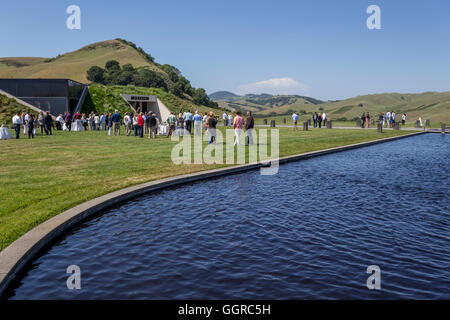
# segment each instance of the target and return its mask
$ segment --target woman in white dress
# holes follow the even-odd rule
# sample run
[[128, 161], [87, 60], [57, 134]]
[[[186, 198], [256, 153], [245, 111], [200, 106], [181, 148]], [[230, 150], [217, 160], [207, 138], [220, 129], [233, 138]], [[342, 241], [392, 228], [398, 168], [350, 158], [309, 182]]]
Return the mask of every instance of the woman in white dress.
[[5, 140], [12, 139], [13, 137], [8, 129], [9, 128], [7, 128], [2, 125], [1, 124], [0, 131], [0, 140]]

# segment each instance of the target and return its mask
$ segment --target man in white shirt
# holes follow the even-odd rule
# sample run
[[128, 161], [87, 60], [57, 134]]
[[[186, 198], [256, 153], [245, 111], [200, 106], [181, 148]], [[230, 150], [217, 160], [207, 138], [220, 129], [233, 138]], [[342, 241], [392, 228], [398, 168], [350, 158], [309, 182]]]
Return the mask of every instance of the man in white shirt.
[[294, 126], [294, 131], [298, 131], [297, 123], [298, 123], [299, 116], [295, 111], [292, 116], [292, 118]]
[[20, 127], [22, 122], [20, 117], [20, 113], [18, 113], [12, 118], [12, 122], [16, 133], [16, 139], [19, 139], [20, 137]]
[[101, 130], [104, 131], [106, 130], [106, 118], [104, 114], [101, 114], [100, 119]]
[[224, 125], [226, 128], [227, 124], [227, 121], [228, 117], [226, 113], [224, 112], [222, 117], [223, 119]]
[[124, 124], [126, 132], [126, 135], [129, 136], [131, 132], [131, 126], [132, 128], [131, 122], [131, 118], [129, 114], [130, 113], [126, 113], [124, 117]]
[[327, 116], [325, 112], [322, 114], [322, 119], [324, 127], [326, 127], [327, 120]]
[[24, 135], [27, 135], [28, 133], [28, 129], [27, 124], [30, 119], [30, 116], [28, 112], [27, 112], [24, 117], [24, 120], [22, 124], [23, 124], [24, 131]]

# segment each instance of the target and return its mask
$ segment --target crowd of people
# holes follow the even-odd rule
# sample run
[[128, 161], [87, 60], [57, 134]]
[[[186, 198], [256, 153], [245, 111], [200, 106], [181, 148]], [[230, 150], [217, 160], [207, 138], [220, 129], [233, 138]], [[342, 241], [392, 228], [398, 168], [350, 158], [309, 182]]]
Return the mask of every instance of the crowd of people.
[[29, 138], [29, 139], [33, 139], [37, 132], [39, 126], [41, 134], [52, 135], [52, 131], [54, 123], [52, 117], [49, 112], [41, 112], [36, 116], [27, 112], [28, 111], [23, 111], [22, 113], [18, 112], [12, 119], [12, 121], [16, 136], [16, 139], [19, 139], [21, 130], [23, 127], [23, 134]]
[[[45, 113], [41, 112], [36, 116], [26, 111], [17, 114], [13, 117], [12, 121], [16, 134], [16, 139], [19, 139], [22, 128], [24, 134], [32, 140], [40, 128], [41, 134], [52, 135], [52, 128], [61, 131], [107, 131], [109, 136], [119, 136], [121, 132], [121, 128], [123, 125], [126, 137], [132, 135], [142, 138], [148, 135], [148, 138], [155, 138], [159, 135], [167, 136], [193, 134], [200, 137], [206, 131], [209, 135], [209, 143], [215, 143], [216, 139], [216, 128], [219, 120], [212, 111], [201, 114], [198, 110], [193, 113], [189, 110], [183, 113], [181, 109], [177, 117], [172, 111], [164, 122], [161, 122], [158, 116], [153, 112], [144, 112], [126, 113], [122, 116], [116, 109], [114, 113], [103, 113], [97, 114], [93, 112], [87, 115], [78, 112], [73, 115], [69, 112], [57, 116], [55, 122], [49, 112]], [[235, 117], [231, 114], [224, 113], [222, 117], [225, 126], [233, 126], [235, 133], [235, 145], [240, 145], [244, 128], [247, 135], [247, 143], [251, 145], [253, 142], [252, 130], [254, 129], [254, 120], [251, 112], [247, 112], [246, 120], [243, 118], [240, 111], [237, 111]]]
[[[378, 119], [379, 123], [384, 127], [388, 127], [393, 128], [395, 125], [397, 121], [397, 114], [393, 111], [389, 111], [385, 113], [383, 112], [379, 113]], [[372, 118], [369, 112], [364, 112], [361, 116], [361, 127], [364, 128], [370, 128], [371, 124], [375, 122], [373, 120], [371, 123]], [[406, 113], [401, 114], [401, 122], [403, 126], [404, 124], [405, 126], [407, 117]]]
[[[41, 135], [52, 135], [52, 130], [77, 131], [107, 131], [110, 136], [120, 136], [122, 126], [124, 127], [125, 135], [130, 136], [155, 138], [159, 135], [167, 136], [193, 134], [200, 137], [204, 131], [209, 133], [209, 143], [215, 143], [216, 137], [216, 130], [219, 120], [213, 111], [201, 113], [197, 110], [193, 113], [189, 110], [185, 112], [180, 111], [176, 117], [173, 111], [165, 121], [161, 122], [158, 116], [153, 112], [144, 112], [126, 113], [122, 116], [116, 109], [114, 113], [96, 113], [92, 112], [87, 115], [83, 113], [78, 112], [73, 115], [69, 112], [57, 116], [55, 122], [49, 112], [41, 112], [36, 116], [26, 111], [16, 114], [12, 119], [13, 126], [16, 134], [16, 139], [19, 139], [21, 131], [32, 140], [39, 130]], [[221, 115], [224, 127], [232, 126], [235, 131], [235, 144], [240, 144], [242, 133], [245, 128], [248, 144], [253, 144], [252, 131], [255, 125], [254, 119], [251, 112], [247, 112], [246, 119], [238, 110], [234, 116], [225, 112]], [[394, 127], [396, 122], [397, 114], [393, 111], [380, 113], [378, 121], [384, 126]], [[312, 119], [314, 128], [321, 128], [327, 124], [327, 116], [325, 112], [321, 113], [314, 112]], [[363, 112], [361, 119], [361, 128], [370, 128], [372, 119], [370, 113]], [[292, 116], [294, 130], [298, 130], [297, 125], [300, 115], [295, 111]], [[401, 118], [402, 125], [406, 124], [406, 114], [402, 113]]]

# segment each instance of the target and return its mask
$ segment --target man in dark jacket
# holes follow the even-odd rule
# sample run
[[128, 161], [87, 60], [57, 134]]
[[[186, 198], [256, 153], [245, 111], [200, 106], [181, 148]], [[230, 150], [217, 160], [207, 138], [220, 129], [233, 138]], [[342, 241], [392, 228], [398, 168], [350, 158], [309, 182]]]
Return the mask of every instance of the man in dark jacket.
[[114, 136], [119, 135], [120, 137], [120, 123], [122, 118], [120, 114], [119, 115], [118, 110], [115, 110], [115, 112], [111, 117], [112, 126], [113, 130], [113, 134]]
[[254, 119], [252, 116], [252, 115], [251, 111], [248, 111], [247, 114], [246, 123], [245, 121], [245, 126], [247, 137], [247, 141], [248, 145], [253, 145], [253, 135], [254, 123]]
[[47, 136], [48, 134], [52, 135], [52, 131], [53, 121], [52, 117], [48, 111], [47, 111], [45, 116], [44, 119], [44, 128]]
[[72, 118], [72, 116], [70, 112], [68, 112], [65, 118], [66, 128], [67, 126], [68, 131], [71, 131]]

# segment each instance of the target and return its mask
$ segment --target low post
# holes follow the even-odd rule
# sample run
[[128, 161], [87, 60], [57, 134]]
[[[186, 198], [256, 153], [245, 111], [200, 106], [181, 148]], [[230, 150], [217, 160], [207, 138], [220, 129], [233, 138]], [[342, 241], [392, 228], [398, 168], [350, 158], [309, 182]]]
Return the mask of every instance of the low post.
[[383, 133], [383, 124], [382, 123], [378, 123], [377, 130], [378, 133]]
[[331, 129], [332, 129], [332, 120], [327, 120], [326, 124], [326, 128]]
[[371, 119], [371, 125], [375, 125], [375, 120], [373, 119]]
[[443, 123], [441, 125], [441, 130], [443, 135], [447, 134], [446, 133], [446, 125], [447, 124]]
[[270, 127], [276, 127], [275, 120], [271, 120]]
[[308, 131], [308, 121], [307, 121], [303, 123], [303, 131]]
[[400, 130], [400, 124], [401, 123], [397, 122], [394, 124], [394, 128], [392, 129], [396, 130]]
[[425, 125], [426, 127], [430, 127], [431, 125], [431, 121], [430, 120], [426, 120], [426, 124]]
[[420, 123], [420, 122], [418, 119], [416, 122], [416, 128], [421, 128]]
[[267, 125], [268, 122], [267, 119], [264, 119], [263, 122], [264, 125]]
[[356, 121], [356, 127], [361, 127], [361, 119], [358, 118]]
[[286, 118], [283, 118], [283, 124], [286, 124], [287, 122]]
[[311, 118], [310, 120], [309, 118], [308, 120], [307, 123], [308, 121], [308, 126], [311, 126], [312, 122]]

